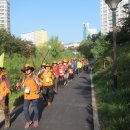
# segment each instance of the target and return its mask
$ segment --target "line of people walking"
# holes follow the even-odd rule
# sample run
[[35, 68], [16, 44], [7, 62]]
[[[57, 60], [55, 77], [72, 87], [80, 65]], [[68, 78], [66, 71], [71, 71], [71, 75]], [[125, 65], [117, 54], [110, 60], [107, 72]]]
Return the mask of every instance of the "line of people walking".
[[[72, 81], [75, 75], [79, 75], [83, 70], [87, 70], [88, 64], [88, 60], [85, 58], [81, 58], [79, 59], [72, 59], [68, 60], [64, 59], [63, 61], [59, 61], [57, 62], [55, 61], [51, 64], [46, 63], [48, 64], [43, 63], [41, 66], [41, 69], [37, 72], [34, 67], [33, 67], [28, 64], [24, 65], [24, 66], [21, 70], [24, 75], [16, 84], [16, 89], [19, 91], [23, 90], [24, 92], [24, 102], [23, 107], [25, 119], [25, 124], [24, 129], [28, 129], [32, 123], [34, 128], [39, 126], [39, 114], [38, 103], [40, 98], [43, 98], [44, 100], [43, 104], [48, 106], [49, 107], [51, 106], [54, 98], [54, 95], [59, 93], [59, 89], [62, 88], [67, 87], [69, 82]], [[10, 119], [9, 104], [9, 100], [8, 96], [10, 92], [10, 82], [6, 72], [6, 70], [4, 67], [0, 67], [0, 102], [2, 102], [5, 116], [5, 129], [9, 128], [10, 126]], [[29, 108], [30, 104], [32, 104], [34, 112], [33, 122], [31, 119], [30, 116]]]

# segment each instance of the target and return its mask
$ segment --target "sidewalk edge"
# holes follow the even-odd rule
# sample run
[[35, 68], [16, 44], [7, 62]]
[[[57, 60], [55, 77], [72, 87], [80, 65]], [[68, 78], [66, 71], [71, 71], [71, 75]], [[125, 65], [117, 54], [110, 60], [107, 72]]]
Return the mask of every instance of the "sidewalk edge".
[[93, 114], [93, 118], [94, 126], [94, 130], [101, 130], [100, 127], [98, 113], [96, 103], [95, 93], [93, 81], [92, 74], [92, 68], [90, 68], [91, 72], [90, 74], [91, 82], [91, 86], [92, 92], [91, 90], [92, 96], [92, 100]]

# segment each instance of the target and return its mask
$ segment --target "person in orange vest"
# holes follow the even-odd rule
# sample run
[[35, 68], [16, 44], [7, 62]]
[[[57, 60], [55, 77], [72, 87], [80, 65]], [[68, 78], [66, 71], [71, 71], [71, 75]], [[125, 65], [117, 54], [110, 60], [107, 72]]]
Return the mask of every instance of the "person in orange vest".
[[[24, 113], [26, 121], [25, 125], [25, 129], [28, 129], [33, 122], [33, 127], [38, 127], [39, 125], [39, 117], [38, 104], [38, 100], [40, 96], [39, 95], [39, 90], [41, 89], [39, 89], [42, 84], [41, 85], [40, 81], [34, 73], [33, 74], [34, 68], [32, 67], [28, 64], [26, 64], [21, 70], [24, 74], [25, 72], [25, 76], [21, 84], [19, 83], [16, 84], [17, 89], [18, 88], [22, 88], [23, 86], [24, 90], [24, 105], [23, 110], [24, 108]], [[32, 103], [32, 104], [34, 111], [34, 118], [32, 123], [32, 120], [30, 119], [29, 108], [29, 107], [31, 103]]]
[[51, 106], [52, 104], [52, 103], [54, 96], [54, 76], [51, 70], [51, 65], [50, 64], [46, 64], [45, 69], [45, 70], [41, 76], [43, 87], [43, 92], [45, 100], [46, 101], [48, 106]]
[[58, 87], [59, 73], [59, 69], [56, 61], [54, 61], [53, 64], [52, 70], [55, 77], [54, 82], [55, 91], [54, 89], [55, 93], [58, 93]]
[[1, 103], [5, 118], [5, 129], [8, 129], [10, 126], [10, 117], [9, 104], [9, 100], [10, 86], [10, 81], [8, 77], [4, 67], [0, 67], [0, 103]]

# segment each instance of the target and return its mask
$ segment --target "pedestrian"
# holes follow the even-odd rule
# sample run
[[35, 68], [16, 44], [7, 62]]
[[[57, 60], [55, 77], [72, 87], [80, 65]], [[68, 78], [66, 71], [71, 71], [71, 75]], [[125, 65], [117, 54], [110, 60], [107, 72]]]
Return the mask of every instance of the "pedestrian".
[[52, 71], [55, 77], [54, 82], [54, 86], [55, 90], [54, 88], [55, 93], [58, 93], [59, 83], [59, 69], [56, 61], [54, 61], [53, 64]]
[[73, 64], [74, 75], [75, 74], [77, 74], [77, 59], [74, 59], [72, 64]]
[[68, 70], [68, 62], [65, 58], [63, 61], [64, 73], [64, 85], [67, 86], [68, 82], [69, 75]]
[[5, 118], [5, 129], [8, 129], [10, 126], [10, 115], [9, 104], [9, 100], [10, 86], [10, 82], [4, 67], [0, 66], [0, 101], [2, 108]]
[[[39, 125], [39, 115], [38, 104], [38, 100], [40, 96], [39, 95], [39, 88], [41, 85], [41, 84], [37, 76], [33, 73], [34, 69], [34, 67], [32, 67], [28, 64], [26, 64], [21, 70], [24, 74], [25, 72], [25, 76], [22, 82], [23, 83], [18, 83], [17, 82], [16, 87], [19, 88], [23, 87], [24, 89], [24, 105], [23, 110], [24, 108], [24, 113], [26, 121], [25, 126], [24, 128], [27, 129], [29, 128], [32, 123], [33, 123], [33, 127], [38, 127]], [[34, 110], [34, 116], [33, 121], [30, 119], [29, 108], [31, 102]]]
[[60, 61], [58, 62], [59, 74], [59, 87], [62, 88], [63, 88], [64, 84], [64, 69], [65, 69], [62, 63], [62, 61]]
[[69, 81], [72, 81], [74, 77], [74, 72], [72, 67], [70, 65], [68, 69], [69, 77]]
[[39, 79], [45, 70], [45, 68], [46, 64], [44, 62], [41, 66], [41, 68], [38, 73], [38, 74]]
[[50, 64], [46, 64], [45, 68], [45, 72], [44, 70], [43, 75], [41, 75], [42, 82], [43, 84], [42, 83], [43, 87], [43, 93], [45, 100], [46, 101], [48, 106], [51, 106], [52, 104], [52, 103], [54, 96], [54, 76], [51, 70], [51, 65]]

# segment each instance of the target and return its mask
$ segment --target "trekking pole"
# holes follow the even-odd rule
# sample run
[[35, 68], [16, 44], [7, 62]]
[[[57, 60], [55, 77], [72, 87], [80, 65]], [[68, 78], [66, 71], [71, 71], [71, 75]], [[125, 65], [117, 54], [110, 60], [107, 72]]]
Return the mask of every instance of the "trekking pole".
[[31, 47], [33, 46], [29, 45], [29, 54], [32, 61], [33, 65], [36, 71], [37, 68], [32, 56], [32, 48]]
[[45, 60], [51, 48], [51, 46], [48, 46], [49, 48], [46, 54], [41, 63], [42, 64]]

